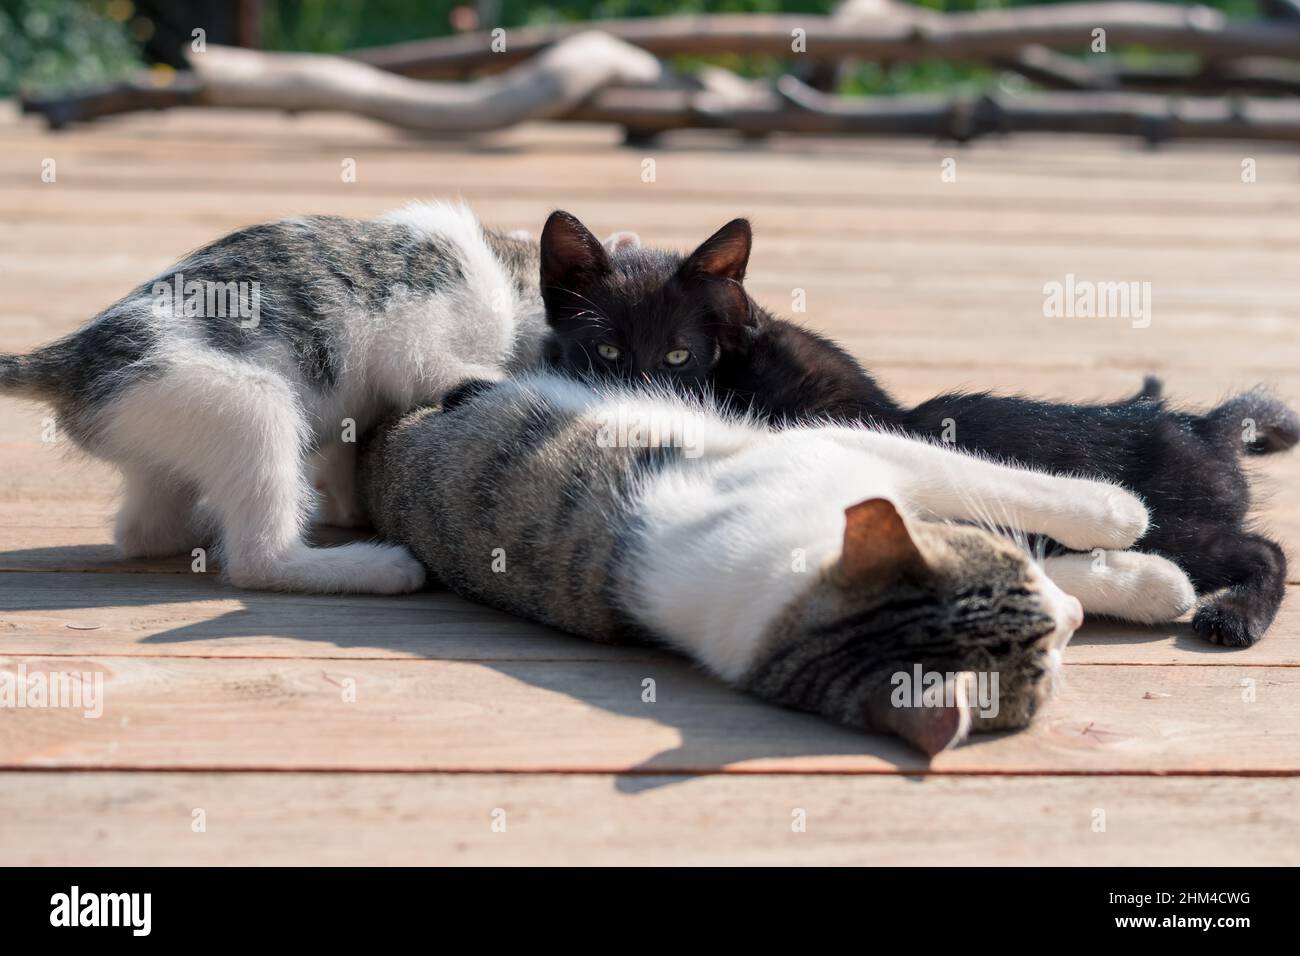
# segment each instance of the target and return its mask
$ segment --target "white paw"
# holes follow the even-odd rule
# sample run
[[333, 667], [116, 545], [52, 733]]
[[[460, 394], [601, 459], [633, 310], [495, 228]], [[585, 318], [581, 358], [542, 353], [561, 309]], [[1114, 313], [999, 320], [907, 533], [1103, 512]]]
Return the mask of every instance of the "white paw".
[[1196, 601], [1195, 589], [1186, 574], [1176, 564], [1159, 556], [1133, 552], [1106, 555], [1106, 561], [1113, 570], [1123, 575], [1129, 592], [1125, 618], [1138, 623], [1158, 624], [1176, 620], [1192, 608]]
[[426, 569], [406, 548], [399, 545], [369, 545], [372, 550], [379, 553], [376, 560], [367, 560], [364, 567], [358, 569], [353, 587], [347, 589], [366, 593], [387, 594], [399, 594], [413, 592], [423, 587], [426, 579]]
[[285, 555], [259, 558], [255, 561], [230, 559], [227, 571], [230, 581], [238, 587], [263, 590], [286, 590], [313, 593], [345, 593], [400, 594], [418, 590], [425, 583], [426, 573], [422, 564], [401, 545], [354, 543], [335, 547], [311, 548], [302, 546]]
[[1119, 487], [1095, 482], [1081, 482], [1081, 496], [1087, 505], [1074, 521], [1068, 521], [1052, 536], [1072, 550], [1087, 551], [1097, 548], [1120, 551], [1128, 549], [1146, 533], [1149, 523], [1149, 515], [1145, 505], [1139, 498]]
[[1107, 545], [1117, 551], [1134, 546], [1145, 534], [1149, 526], [1149, 513], [1143, 501], [1135, 495], [1120, 488], [1114, 487], [1109, 490], [1107, 498], [1109, 509], [1107, 524], [1114, 536], [1114, 544]]

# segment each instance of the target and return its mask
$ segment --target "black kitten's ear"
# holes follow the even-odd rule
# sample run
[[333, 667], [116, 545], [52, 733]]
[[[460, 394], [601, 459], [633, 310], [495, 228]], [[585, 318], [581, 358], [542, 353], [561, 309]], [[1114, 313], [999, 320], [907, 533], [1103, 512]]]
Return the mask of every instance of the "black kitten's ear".
[[892, 581], [900, 578], [922, 576], [928, 569], [926, 559], [915, 543], [904, 519], [892, 502], [884, 498], [872, 498], [849, 507], [845, 512], [846, 523], [841, 556], [834, 569], [835, 580], [847, 587]]
[[609, 273], [612, 268], [605, 247], [577, 218], [564, 211], [554, 211], [548, 219], [540, 237], [541, 285], [544, 300], [549, 308], [566, 293], [580, 293], [581, 288], [594, 279]]
[[752, 244], [752, 230], [747, 219], [737, 218], [726, 224], [702, 244], [682, 263], [678, 273], [686, 278], [705, 278], [728, 279], [739, 283], [743, 282]]
[[749, 298], [742, 285], [752, 244], [752, 233], [747, 219], [735, 219], [725, 225], [696, 249], [679, 267], [677, 275], [683, 281], [695, 287], [705, 286], [704, 301], [711, 303], [716, 316], [721, 320], [716, 327], [718, 342], [724, 352], [744, 350], [745, 333], [754, 327], [757, 320]]

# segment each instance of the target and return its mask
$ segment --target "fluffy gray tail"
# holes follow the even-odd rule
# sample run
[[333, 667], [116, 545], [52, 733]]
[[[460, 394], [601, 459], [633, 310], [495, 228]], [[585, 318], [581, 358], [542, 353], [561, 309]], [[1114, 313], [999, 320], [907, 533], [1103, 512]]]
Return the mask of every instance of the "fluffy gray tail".
[[1202, 417], [1200, 423], [1206, 436], [1255, 455], [1269, 454], [1289, 449], [1300, 441], [1300, 419], [1292, 409], [1262, 389], [1256, 389], [1230, 398]]

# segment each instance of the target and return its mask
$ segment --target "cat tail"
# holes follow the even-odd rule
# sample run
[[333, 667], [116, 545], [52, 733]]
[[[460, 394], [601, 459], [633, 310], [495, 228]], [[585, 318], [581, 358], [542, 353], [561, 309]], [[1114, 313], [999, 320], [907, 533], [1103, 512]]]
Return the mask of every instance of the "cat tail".
[[1234, 447], [1244, 448], [1247, 454], [1262, 455], [1288, 450], [1300, 441], [1300, 417], [1288, 406], [1260, 387], [1228, 399], [1195, 422], [1207, 439]]
[[33, 398], [44, 398], [49, 396], [55, 389], [57, 383], [50, 380], [48, 371], [41, 359], [40, 352], [29, 355], [10, 355], [0, 353], [0, 393], [6, 393]]
[[1157, 376], [1149, 374], [1144, 376], [1141, 388], [1138, 392], [1125, 401], [1129, 403], [1150, 400], [1160, 400], [1163, 396], [1163, 381]]

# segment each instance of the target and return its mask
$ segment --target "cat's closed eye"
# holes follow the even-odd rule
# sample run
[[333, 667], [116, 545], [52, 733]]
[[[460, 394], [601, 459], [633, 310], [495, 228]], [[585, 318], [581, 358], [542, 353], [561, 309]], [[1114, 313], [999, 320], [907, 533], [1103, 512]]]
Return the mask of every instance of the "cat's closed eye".
[[672, 366], [679, 366], [683, 365], [690, 359], [691, 355], [690, 351], [686, 349], [675, 349], [666, 354], [664, 360], [667, 365]]
[[618, 347], [605, 343], [600, 343], [597, 347], [598, 354], [603, 358], [610, 361], [616, 360], [621, 356], [621, 351]]

